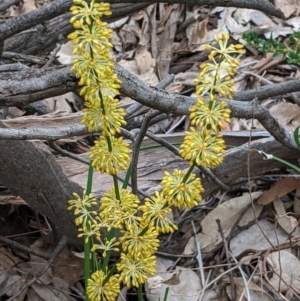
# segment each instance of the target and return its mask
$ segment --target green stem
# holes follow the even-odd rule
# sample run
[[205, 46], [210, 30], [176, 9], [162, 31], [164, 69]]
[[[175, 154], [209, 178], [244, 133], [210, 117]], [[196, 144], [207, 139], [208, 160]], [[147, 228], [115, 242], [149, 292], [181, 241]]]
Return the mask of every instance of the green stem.
[[143, 301], [142, 290], [142, 285], [140, 284], [138, 288], [138, 301]]
[[113, 175], [113, 179], [115, 191], [115, 194], [117, 199], [120, 200], [120, 192], [118, 182], [117, 176], [115, 175]]
[[[85, 284], [85, 288], [87, 288], [88, 280], [90, 277], [91, 273], [91, 269], [90, 250], [90, 239], [89, 237], [87, 243], [85, 237], [84, 238], [84, 268]], [[86, 194], [88, 195], [91, 193], [92, 189], [93, 172], [92, 161], [90, 160], [88, 172], [88, 176], [86, 188]], [[86, 300], [89, 301], [89, 299], [86, 295]], [[89, 227], [88, 223], [85, 227]]]
[[92, 162], [91, 159], [89, 163], [88, 176], [86, 188], [86, 194], [89, 195], [91, 193], [92, 189], [93, 172]]
[[194, 161], [193, 163], [190, 167], [183, 179], [182, 182], [182, 183], [186, 183], [189, 177], [192, 172], [192, 171], [196, 164], [195, 163]]
[[169, 289], [169, 287], [166, 287], [164, 297], [164, 301], [167, 301]]
[[[111, 253], [111, 250], [110, 250], [106, 252], [106, 255], [103, 260], [102, 269], [103, 272], [106, 272], [109, 262]], [[115, 228], [112, 228], [109, 232], [107, 239], [109, 242], [115, 235]]]
[[122, 187], [122, 189], [126, 189], [128, 185], [130, 179], [131, 173], [131, 164], [130, 164], [127, 170], [124, 181]]

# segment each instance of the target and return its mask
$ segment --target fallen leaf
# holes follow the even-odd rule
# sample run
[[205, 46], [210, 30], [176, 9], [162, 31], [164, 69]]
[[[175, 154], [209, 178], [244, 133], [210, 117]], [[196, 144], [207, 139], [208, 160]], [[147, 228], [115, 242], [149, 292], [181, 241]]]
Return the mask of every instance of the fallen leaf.
[[[300, 264], [299, 259], [287, 250], [282, 250], [280, 251], [271, 253], [267, 258], [267, 262], [271, 265], [273, 270], [278, 273], [272, 273], [268, 274], [273, 276], [269, 280], [270, 284], [278, 291], [282, 293], [286, 293], [288, 288], [285, 283], [286, 283], [294, 287], [299, 288], [300, 286]], [[280, 282], [280, 288], [278, 287]]]
[[166, 288], [169, 287], [168, 300], [177, 301], [185, 301], [198, 300], [200, 296], [201, 285], [199, 277], [195, 272], [189, 269], [183, 267], [177, 266], [175, 271], [166, 272], [166, 268], [170, 266], [171, 261], [158, 257], [156, 267], [157, 273], [155, 277], [159, 276], [164, 280], [160, 283], [161, 284], [151, 288], [148, 282], [145, 285], [147, 299], [150, 301], [164, 300], [164, 296]]
[[258, 203], [262, 205], [266, 205], [269, 204], [275, 200], [280, 198], [284, 196], [299, 187], [300, 187], [300, 179], [288, 177], [284, 177], [286, 178], [281, 179], [276, 182], [274, 186], [273, 186], [267, 191], [259, 198]]
[[297, 9], [297, 5], [295, 0], [275, 0], [274, 2], [276, 7], [278, 8], [284, 13], [285, 17], [285, 18], [289, 18]]
[[[251, 199], [249, 193], [245, 193], [240, 197], [234, 198], [221, 204], [205, 216], [205, 217], [201, 222], [202, 229], [202, 233], [197, 234], [197, 238], [201, 243], [201, 247], [204, 252], [209, 252], [219, 244], [223, 243], [222, 242], [216, 221], [216, 218], [220, 220], [222, 228], [225, 233], [228, 233], [243, 211], [247, 205], [251, 204]], [[241, 226], [247, 225], [247, 224], [255, 219], [252, 207], [246, 211], [243, 217], [240, 221], [238, 225]], [[195, 246], [195, 238], [191, 237], [186, 246], [184, 253], [187, 254], [191, 254], [196, 251]], [[256, 204], [255, 207], [255, 216], [258, 217], [263, 209], [263, 206]], [[262, 191], [252, 193], [252, 199], [259, 197], [262, 193]]]
[[276, 219], [279, 224], [282, 228], [282, 229], [286, 231], [286, 233], [293, 236], [297, 236], [300, 235], [300, 228], [298, 227], [298, 223], [296, 219], [294, 217], [290, 216], [287, 215], [283, 202], [282, 203], [281, 199], [276, 199], [273, 203], [277, 215]]
[[[232, 238], [230, 242], [230, 246], [232, 254], [236, 257], [246, 250], [250, 249], [259, 250], [264, 250], [272, 247], [269, 242], [270, 241], [273, 245], [277, 245], [287, 241], [289, 238], [289, 236], [281, 227], [277, 227], [275, 231], [276, 225], [266, 220], [259, 221], [259, 226], [255, 224], [249, 228], [242, 231]], [[266, 236], [268, 239], [267, 241]]]
[[[245, 290], [245, 283], [242, 278], [238, 278], [234, 277], [233, 280], [234, 284], [236, 288], [237, 295], [235, 296], [235, 300], [262, 301], [260, 300], [267, 301], [273, 301], [274, 299], [268, 294], [264, 291], [264, 289], [253, 282], [248, 282], [247, 280], [247, 285], [250, 295], [250, 300], [247, 299], [247, 294]], [[232, 300], [231, 293], [231, 286], [229, 285], [227, 286], [226, 287], [226, 291], [230, 299], [231, 300]], [[244, 298], [241, 298], [242, 293], [244, 293]]]
[[155, 61], [152, 57], [146, 46], [138, 46], [136, 50], [135, 60], [137, 65], [138, 71], [139, 74], [142, 75], [144, 74], [152, 68], [150, 67], [155, 67]]

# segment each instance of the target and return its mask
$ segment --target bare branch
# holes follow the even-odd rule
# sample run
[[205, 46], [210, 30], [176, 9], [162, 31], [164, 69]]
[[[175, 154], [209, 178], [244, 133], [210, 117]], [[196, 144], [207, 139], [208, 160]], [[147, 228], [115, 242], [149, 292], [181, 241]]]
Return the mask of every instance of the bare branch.
[[0, 74], [0, 108], [14, 106], [18, 106], [22, 107], [30, 103], [53, 96], [61, 95], [73, 90], [77, 87], [75, 75], [71, 74], [68, 66], [58, 67], [60, 68], [34, 69], [21, 70], [20, 72], [7, 72], [4, 74]]
[[300, 80], [296, 80], [284, 81], [284, 82], [276, 84], [262, 86], [258, 91], [255, 89], [240, 92], [235, 95], [235, 100], [245, 101], [249, 101], [257, 97], [258, 100], [262, 100], [267, 98], [294, 92], [300, 91]]
[[39, 140], [55, 140], [77, 136], [86, 135], [90, 134], [85, 126], [80, 124], [70, 126], [57, 128], [38, 128], [22, 129], [4, 128], [0, 128], [0, 140], [34, 140], [38, 139]]
[[[43, 24], [45, 21], [67, 12], [72, 4], [72, 0], [56, 0], [49, 4], [45, 5], [40, 8], [23, 15], [14, 18], [7, 21], [0, 25], [0, 44], [4, 42], [4, 40], [20, 32], [30, 28], [38, 24]], [[198, 5], [221, 6], [243, 8], [247, 8], [256, 9], [279, 18], [284, 19], [284, 14], [272, 4], [268, 1], [254, 0], [183, 0], [167, 0], [166, 3], [180, 3], [190, 5]], [[108, 0], [109, 3], [132, 3], [132, 0]], [[151, 0], [146, 2], [149, 4], [159, 2], [157, 1]], [[137, 1], [134, 3], [145, 3], [145, 1]]]
[[45, 5], [38, 9], [32, 11], [28, 13], [8, 20], [0, 25], [0, 43], [9, 37], [34, 26], [38, 24], [43, 24], [45, 21], [53, 18], [68, 11], [72, 2], [73, 1], [67, 0], [57, 0], [49, 4]]
[[[21, 71], [17, 73], [9, 73], [13, 79], [0, 74], [0, 85], [2, 94], [0, 96], [0, 107], [15, 106], [21, 106], [25, 104], [52, 96], [60, 95], [77, 88], [75, 76], [70, 73], [70, 66], [65, 66], [60, 68], [51, 68], [43, 70], [31, 70], [28, 72]], [[195, 102], [195, 98], [175, 94], [171, 94], [161, 90], [157, 90], [149, 86], [143, 82], [136, 76], [117, 64], [116, 72], [122, 81], [121, 93], [122, 93], [149, 107], [169, 114], [182, 115], [189, 115], [189, 109]], [[252, 103], [237, 101], [228, 101], [228, 106], [232, 112], [232, 116], [240, 118], [256, 118], [274, 137], [277, 140], [287, 147], [293, 149], [297, 149], [290, 134], [272, 117], [270, 113], [261, 106], [257, 106], [254, 111]], [[300, 90], [300, 84], [298, 90], [296, 85], [292, 82], [285, 91], [282, 84], [274, 84], [269, 89], [270, 93], [279, 86], [278, 92], [285, 93], [292, 91]], [[258, 90], [256, 98], [261, 99], [268, 97], [264, 90], [262, 94]], [[237, 99], [241, 93], [237, 93], [236, 95]], [[20, 81], [23, 85], [18, 85]]]
[[7, 9], [12, 6], [17, 4], [23, 0], [2, 0], [0, 4], [0, 13], [4, 12]]

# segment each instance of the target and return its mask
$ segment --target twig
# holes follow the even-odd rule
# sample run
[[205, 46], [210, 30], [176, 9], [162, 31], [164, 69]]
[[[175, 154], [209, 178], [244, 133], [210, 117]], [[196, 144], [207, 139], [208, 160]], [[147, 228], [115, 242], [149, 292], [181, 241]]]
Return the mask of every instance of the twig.
[[0, 128], [0, 134], [1, 140], [32, 140], [36, 139], [43, 140], [56, 140], [69, 137], [85, 135], [89, 134], [88, 130], [84, 125], [80, 124], [75, 124], [75, 125], [57, 128], [36, 128], [22, 129], [4, 128]]
[[21, 54], [22, 53], [8, 52], [3, 52], [2, 57], [3, 59], [18, 60], [22, 60], [30, 63], [42, 65], [45, 64], [46, 60], [42, 58], [31, 55]]
[[144, 116], [144, 120], [141, 127], [140, 131], [135, 140], [133, 144], [132, 158], [131, 169], [131, 178], [132, 192], [133, 194], [137, 194], [138, 190], [137, 181], [137, 167], [139, 155], [140, 147], [144, 138], [151, 120], [153, 118], [159, 114], [160, 114], [160, 112], [151, 110]]
[[249, 257], [243, 259], [239, 261], [239, 263], [234, 266], [226, 271], [222, 273], [215, 278], [210, 282], [206, 284], [206, 287], [202, 289], [199, 293], [201, 293], [208, 287], [212, 285], [222, 278], [222, 277], [238, 268], [240, 266], [244, 264], [257, 256], [257, 254], [255, 254]]
[[60, 51], [61, 47], [61, 45], [60, 44], [56, 44], [56, 48], [53, 51], [49, 60], [42, 68], [43, 69], [47, 68], [51, 66], [52, 66], [53, 63], [56, 58], [57, 53]]
[[197, 235], [195, 227], [193, 220], [191, 221], [195, 237], [195, 242], [197, 250], [197, 256], [196, 256], [198, 263], [200, 272], [202, 287], [205, 288], [206, 281], [205, 278], [203, 267], [202, 255], [201, 250], [201, 243], [199, 239], [198, 240]]
[[179, 259], [186, 258], [193, 258], [197, 255], [190, 255], [178, 254], [174, 254], [158, 251], [155, 252], [156, 255], [168, 258], [181, 258]]
[[148, 131], [147, 131], [145, 136], [158, 143], [159, 144], [160, 144], [168, 149], [176, 155], [179, 156], [179, 149], [172, 145], [172, 144], [161, 138]]
[[[247, 296], [247, 300], [251, 300], [248, 284], [249, 284], [251, 280], [254, 275], [255, 270], [257, 269], [258, 265], [257, 265], [254, 270], [251, 277], [250, 278], [248, 282], [247, 282], [245, 273], [244, 273], [243, 269], [239, 266], [238, 268], [241, 274], [243, 281], [245, 285], [245, 288], [242, 293], [240, 299], [239, 297], [239, 301], [242, 301], [245, 292], [246, 290]], [[237, 263], [238, 263], [237, 259], [235, 258], [231, 252], [229, 252], [229, 253], [236, 264]]]
[[212, 272], [212, 270], [211, 268], [208, 272], [208, 274], [206, 280], [205, 286], [202, 291], [200, 296], [199, 301], [202, 301], [205, 292], [208, 287], [209, 280], [211, 276]]
[[18, 293], [17, 293], [13, 296], [10, 298], [6, 300], [8, 301], [12, 301], [16, 299], [23, 291], [25, 289], [29, 287], [36, 281], [49, 269], [52, 264], [54, 260], [60, 253], [66, 245], [67, 243], [67, 237], [65, 236], [64, 235], [52, 253], [44, 269], [40, 271], [29, 281], [20, 289]]
[[221, 181], [221, 180], [216, 177], [210, 169], [206, 168], [199, 167], [200, 171], [205, 175], [208, 177], [214, 182], [222, 189], [226, 191], [231, 191], [232, 189], [232, 187], [228, 185], [227, 185]]
[[20, 63], [20, 62], [16, 63], [3, 65], [0, 66], [0, 72], [11, 72], [18, 71], [26, 69], [30, 68], [29, 67], [25, 65]]
[[[174, 79], [175, 77], [175, 75], [171, 74], [169, 74], [160, 82], [154, 87], [159, 90], [162, 89], [166, 88]], [[126, 109], [126, 119], [127, 119], [143, 107], [143, 105], [139, 103], [135, 103], [131, 105]]]
[[[228, 244], [226, 239], [224, 235], [223, 229], [222, 229], [220, 220], [218, 219], [216, 219], [216, 222], [218, 226], [218, 230], [222, 239], [224, 246], [226, 256], [227, 260], [227, 263], [230, 263], [230, 256], [228, 248]], [[235, 286], [233, 278], [233, 276], [232, 272], [229, 273], [231, 285], [231, 299], [234, 300], [236, 299], [236, 295]]]
[[184, 116], [182, 116], [169, 130], [165, 133], [167, 134], [172, 133], [174, 129], [175, 129], [186, 119], [186, 115]]
[[287, 299], [282, 297], [273, 287], [263, 280], [262, 279], [258, 281], [261, 283], [265, 290], [271, 294], [275, 301], [288, 301]]
[[12, 240], [4, 237], [2, 236], [0, 236], [0, 241], [3, 243], [19, 249], [23, 251], [37, 256], [45, 259], [48, 260], [51, 258], [51, 254], [43, 253], [45, 252], [40, 252], [30, 248], [26, 247], [26, 246]]

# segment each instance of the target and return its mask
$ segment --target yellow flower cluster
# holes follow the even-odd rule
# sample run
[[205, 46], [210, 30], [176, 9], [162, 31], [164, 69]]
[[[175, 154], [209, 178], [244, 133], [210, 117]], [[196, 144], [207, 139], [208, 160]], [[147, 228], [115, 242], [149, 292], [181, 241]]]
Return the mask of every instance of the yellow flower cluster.
[[216, 47], [208, 45], [205, 48], [212, 51], [209, 56], [210, 63], [201, 64], [199, 78], [195, 80], [196, 86], [197, 101], [190, 109], [190, 114], [191, 126], [190, 131], [186, 132], [184, 140], [180, 148], [180, 155], [189, 162], [190, 167], [187, 173], [177, 170], [172, 174], [166, 172], [162, 183], [163, 189], [162, 193], [167, 200], [168, 204], [176, 206], [180, 208], [190, 208], [197, 205], [201, 200], [201, 194], [203, 190], [199, 179], [192, 173], [192, 169], [196, 166], [207, 168], [214, 168], [218, 166], [222, 163], [225, 152], [225, 143], [220, 132], [226, 128], [224, 122], [230, 122], [230, 112], [225, 101], [219, 101], [220, 97], [231, 99], [234, 93], [232, 77], [236, 74], [237, 68], [239, 64], [239, 60], [231, 56], [234, 54], [244, 54], [243, 45], [233, 45], [227, 46], [229, 36], [226, 32], [219, 37], [215, 37], [215, 42], [220, 46]]
[[[191, 109], [191, 130], [187, 132], [180, 150], [180, 155], [190, 163], [190, 169], [186, 172], [175, 170], [173, 174], [166, 173], [162, 181], [163, 191], [145, 199], [144, 205], [140, 205], [138, 197], [126, 189], [122, 189], [118, 186], [117, 173], [128, 168], [130, 163], [130, 148], [122, 139], [115, 136], [126, 123], [124, 119], [125, 113], [119, 106], [119, 102], [111, 95], [118, 94], [121, 82], [115, 74], [115, 63], [110, 53], [112, 47], [111, 40], [112, 32], [100, 18], [111, 15], [109, 4], [92, 1], [73, 0], [75, 5], [71, 9], [73, 15], [71, 21], [75, 30], [68, 36], [75, 46], [72, 70], [76, 75], [82, 88], [80, 93], [85, 99], [84, 115], [82, 121], [90, 131], [98, 131], [102, 134], [91, 150], [90, 158], [92, 167], [97, 171], [113, 175], [114, 187], [104, 194], [100, 201], [100, 210], [96, 211], [97, 202], [93, 195], [84, 193], [82, 198], [74, 193], [74, 200], [69, 200], [69, 209], [74, 211], [76, 225], [79, 229], [79, 237], [83, 237], [86, 243], [92, 243], [90, 252], [101, 251], [104, 259], [112, 250], [121, 252], [120, 259], [116, 265], [117, 275], [107, 271], [107, 266], [102, 266], [100, 270], [95, 270], [87, 282], [87, 294], [91, 301], [114, 301], [119, 293], [121, 280], [128, 286], [139, 286], [144, 283], [150, 275], [154, 275], [156, 260], [154, 254], [159, 245], [158, 234], [174, 232], [177, 228], [170, 219], [171, 206], [182, 208], [190, 208], [200, 203], [203, 190], [200, 180], [192, 171], [195, 165], [211, 168], [220, 165], [226, 148], [219, 130], [224, 128], [224, 121], [229, 123], [230, 113], [225, 101], [217, 102], [219, 96], [231, 98], [234, 91], [231, 78], [235, 73], [239, 61], [230, 55], [234, 53], [243, 53], [240, 45], [226, 47], [229, 35], [223, 34], [221, 38], [214, 38], [220, 49], [208, 45], [211, 52], [209, 59], [213, 62], [201, 66], [202, 71], [198, 79], [196, 91], [199, 95], [196, 103]], [[118, 228], [122, 237], [112, 239], [102, 234]], [[218, 56], [218, 63], [214, 60]]]
[[[129, 147], [121, 138], [116, 139], [112, 136], [120, 132], [120, 127], [126, 124], [124, 119], [125, 111], [119, 107], [119, 102], [111, 96], [111, 93], [118, 94], [121, 82], [115, 73], [115, 62], [110, 53], [112, 45], [110, 41], [112, 36], [112, 30], [107, 27], [107, 23], [100, 21], [101, 17], [111, 15], [109, 3], [97, 3], [93, 0], [88, 2], [81, 0], [74, 0], [74, 4], [71, 9], [73, 16], [70, 21], [76, 30], [67, 37], [72, 41], [75, 46], [73, 52], [75, 56], [71, 70], [74, 72], [79, 79], [79, 85], [83, 86], [80, 93], [84, 98], [85, 102], [84, 114], [82, 121], [90, 131], [101, 131], [102, 137], [98, 143], [91, 150], [91, 158], [93, 161], [93, 166], [99, 171], [114, 174], [121, 170], [126, 170], [130, 164]], [[109, 159], [104, 161], [104, 157]]]
[[[124, 119], [125, 113], [123, 109], [119, 107], [119, 102], [111, 95], [118, 94], [121, 82], [115, 74], [115, 63], [110, 53], [112, 46], [110, 41], [112, 32], [100, 18], [111, 15], [109, 3], [95, 3], [95, 0], [90, 1], [74, 0], [75, 5], [71, 7], [73, 16], [70, 20], [76, 30], [68, 36], [75, 46], [73, 51], [74, 55], [73, 65], [71, 69], [79, 80], [81, 88], [80, 95], [84, 96], [85, 104], [82, 121], [90, 131], [98, 131], [102, 134], [91, 150], [90, 158], [92, 167], [97, 171], [112, 175], [114, 182], [114, 187], [104, 194], [100, 201], [101, 206], [99, 212], [92, 209], [98, 204], [92, 194], [84, 194], [82, 198], [74, 193], [74, 200], [69, 200], [69, 209], [74, 210], [75, 222], [79, 229], [79, 237], [84, 237], [86, 245], [92, 242], [90, 252], [101, 251], [104, 259], [110, 251], [121, 251], [121, 258], [116, 267], [120, 275], [110, 275], [105, 267], [100, 270], [96, 270], [87, 281], [87, 294], [91, 301], [105, 300], [114, 301], [119, 292], [119, 284], [122, 280], [129, 286], [138, 286], [144, 283], [150, 275], [154, 275], [156, 261], [153, 255], [159, 245], [158, 232], [173, 232], [176, 228], [168, 218], [170, 208], [165, 201], [163, 206], [156, 204], [156, 198], [147, 201], [145, 206], [139, 206], [139, 199], [128, 190], [119, 188], [116, 176], [118, 172], [128, 169], [130, 162], [130, 149], [123, 139], [115, 137], [126, 123]], [[104, 233], [113, 229], [119, 229], [122, 235], [120, 239], [108, 238]]]
[[102, 271], [96, 271], [91, 277], [88, 281], [87, 294], [90, 299], [90, 300], [97, 301], [114, 301], [116, 300], [118, 296], [120, 291], [119, 284], [119, 275], [117, 275], [111, 276], [107, 281], [107, 274]]

